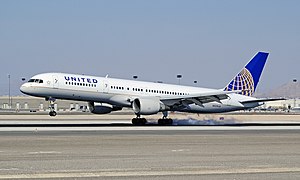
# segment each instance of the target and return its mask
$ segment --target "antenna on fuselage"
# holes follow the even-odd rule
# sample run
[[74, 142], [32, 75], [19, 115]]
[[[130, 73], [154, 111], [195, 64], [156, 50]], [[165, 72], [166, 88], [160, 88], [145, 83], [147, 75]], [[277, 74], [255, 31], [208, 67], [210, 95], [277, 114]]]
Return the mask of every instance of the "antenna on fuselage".
[[108, 74], [104, 77], [107, 78], [108, 78], [109, 75]]

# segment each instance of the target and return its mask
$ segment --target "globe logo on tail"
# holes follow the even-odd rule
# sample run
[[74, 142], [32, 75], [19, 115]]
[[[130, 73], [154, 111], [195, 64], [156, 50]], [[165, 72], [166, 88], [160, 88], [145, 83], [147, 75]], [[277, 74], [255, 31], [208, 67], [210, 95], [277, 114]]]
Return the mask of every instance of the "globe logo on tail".
[[243, 91], [238, 94], [240, 94], [248, 96], [251, 96], [255, 91], [254, 85], [254, 81], [252, 76], [248, 69], [244, 68], [227, 86], [224, 90], [227, 91], [241, 90]]

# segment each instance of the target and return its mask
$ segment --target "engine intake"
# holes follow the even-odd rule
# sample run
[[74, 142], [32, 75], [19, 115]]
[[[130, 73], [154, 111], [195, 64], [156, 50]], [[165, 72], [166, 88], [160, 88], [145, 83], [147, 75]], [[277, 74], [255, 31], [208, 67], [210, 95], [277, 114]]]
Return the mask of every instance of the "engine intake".
[[133, 100], [132, 107], [135, 114], [144, 115], [149, 115], [156, 114], [160, 111], [165, 109], [165, 107], [163, 103], [161, 103], [159, 99], [141, 98], [137, 98]]

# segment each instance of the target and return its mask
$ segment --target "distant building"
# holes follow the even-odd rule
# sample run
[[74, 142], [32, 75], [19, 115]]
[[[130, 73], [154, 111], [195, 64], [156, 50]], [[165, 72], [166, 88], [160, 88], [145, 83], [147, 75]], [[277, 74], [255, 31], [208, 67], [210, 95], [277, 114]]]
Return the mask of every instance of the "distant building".
[[275, 109], [288, 110], [296, 109], [300, 107], [300, 99], [286, 99], [288, 100], [277, 101], [273, 101], [267, 102], [263, 105], [260, 107], [262, 108], [269, 109], [267, 108], [271, 109]]
[[[49, 109], [49, 102], [47, 101], [43, 98], [32, 97], [28, 96], [16, 96], [12, 97], [12, 107], [9, 107], [8, 98], [9, 100], [8, 96], [0, 96], [0, 110], [4, 110], [23, 111], [48, 111]], [[60, 100], [56, 100], [55, 103], [55, 109], [58, 111], [77, 111], [86, 110], [87, 104], [87, 102], [77, 101]]]

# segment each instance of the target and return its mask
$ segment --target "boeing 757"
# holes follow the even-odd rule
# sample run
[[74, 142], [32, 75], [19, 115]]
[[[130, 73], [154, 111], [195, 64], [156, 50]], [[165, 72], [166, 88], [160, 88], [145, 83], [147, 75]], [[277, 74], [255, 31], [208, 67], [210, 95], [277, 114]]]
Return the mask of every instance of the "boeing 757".
[[118, 111], [125, 107], [131, 108], [136, 115], [132, 120], [133, 125], [143, 125], [147, 123], [146, 119], [141, 117], [143, 115], [152, 115], [162, 111], [162, 118], [158, 120], [158, 124], [165, 125], [173, 123], [172, 119], [168, 118], [168, 112], [173, 111], [195, 113], [218, 113], [250, 109], [264, 104], [265, 101], [283, 100], [281, 99], [260, 99], [252, 97], [257, 87], [262, 72], [269, 53], [262, 52], [258, 52], [246, 66], [222, 89], [211, 89], [187, 86], [129, 80], [104, 77], [98, 77], [85, 75], [62, 73], [46, 73], [35, 75], [27, 82], [20, 87], [21, 92], [28, 95], [45, 98], [45, 100], [50, 101], [50, 116], [56, 116], [54, 105], [54, 101], [58, 99], [86, 101], [91, 112], [95, 114], [106, 114], [114, 111]]

